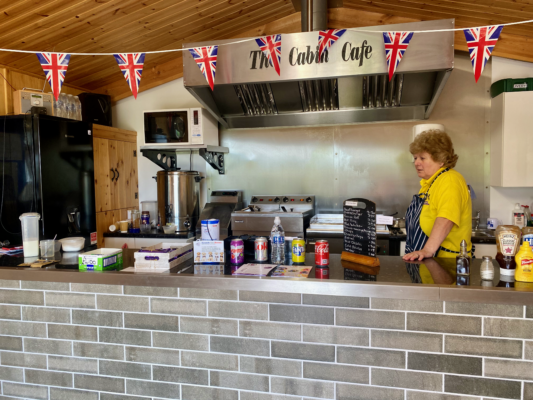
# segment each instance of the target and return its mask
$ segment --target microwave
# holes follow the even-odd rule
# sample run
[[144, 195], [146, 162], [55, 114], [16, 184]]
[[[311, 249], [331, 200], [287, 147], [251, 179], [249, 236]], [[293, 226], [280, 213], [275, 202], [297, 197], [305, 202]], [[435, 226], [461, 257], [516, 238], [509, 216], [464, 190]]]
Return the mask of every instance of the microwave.
[[218, 123], [214, 117], [206, 110], [202, 108], [188, 108], [186, 109], [156, 110], [144, 111], [144, 134], [141, 145], [149, 147], [175, 147], [186, 146], [207, 145], [219, 146], [218, 127]]

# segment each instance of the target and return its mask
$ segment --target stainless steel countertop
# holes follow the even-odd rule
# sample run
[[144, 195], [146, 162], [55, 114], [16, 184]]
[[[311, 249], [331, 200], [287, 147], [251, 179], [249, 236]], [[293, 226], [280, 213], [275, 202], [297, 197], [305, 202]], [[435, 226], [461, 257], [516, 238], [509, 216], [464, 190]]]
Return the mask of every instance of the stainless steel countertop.
[[[330, 258], [330, 280], [319, 280], [314, 278], [314, 269], [307, 279], [292, 278], [248, 277], [239, 277], [228, 275], [194, 275], [192, 267], [178, 275], [179, 270], [192, 266], [192, 260], [180, 265], [171, 271], [162, 273], [144, 273], [120, 271], [80, 271], [74, 267], [70, 269], [51, 267], [38, 269], [4, 266], [21, 264], [22, 259], [0, 257], [0, 279], [14, 280], [107, 284], [144, 286], [178, 287], [303, 293], [345, 296], [457, 301], [511, 304], [533, 304], [533, 284], [519, 283], [514, 287], [496, 287], [500, 281], [499, 268], [494, 260], [495, 276], [491, 287], [482, 286], [479, 272], [480, 260], [473, 260], [469, 286], [457, 286], [455, 272], [455, 259], [431, 259], [417, 265], [408, 267], [401, 257], [391, 256], [380, 256], [381, 267], [374, 281], [344, 280], [344, 269], [341, 264], [340, 255], [332, 254]], [[125, 266], [132, 264], [133, 250], [128, 249], [125, 253]], [[308, 265], [314, 265], [314, 254], [307, 254], [306, 261]], [[369, 275], [360, 274], [360, 279], [372, 279]], [[230, 273], [230, 267], [226, 265], [226, 273]], [[423, 283], [412, 283], [420, 280]]]

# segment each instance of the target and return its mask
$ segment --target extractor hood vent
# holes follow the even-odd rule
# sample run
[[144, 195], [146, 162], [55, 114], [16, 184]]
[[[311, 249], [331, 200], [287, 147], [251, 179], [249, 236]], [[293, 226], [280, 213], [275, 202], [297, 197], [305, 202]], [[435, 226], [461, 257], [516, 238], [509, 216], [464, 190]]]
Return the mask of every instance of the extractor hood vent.
[[[184, 85], [199, 102], [213, 114], [225, 128], [251, 128], [402, 121], [427, 119], [431, 113], [443, 88], [453, 69], [454, 57], [454, 32], [439, 32], [415, 34], [391, 81], [389, 79], [381, 31], [407, 31], [454, 29], [454, 19], [362, 28], [365, 32], [350, 30], [344, 33], [318, 62], [316, 52], [318, 32], [306, 32], [282, 35], [280, 75], [270, 65], [254, 40], [219, 47], [214, 91], [210, 89], [205, 78], [189, 52], [184, 52]], [[231, 40], [224, 40], [215, 42], [185, 43], [186, 48], [225, 44]]]
[[250, 84], [234, 85], [235, 91], [240, 102], [243, 111], [247, 116], [271, 114], [278, 114], [278, 113], [271, 87], [269, 83], [261, 83], [257, 84]]
[[318, 80], [298, 81], [302, 103], [303, 112], [339, 110], [338, 100], [337, 81], [336, 79], [326, 79], [322, 80]]
[[363, 106], [362, 104], [363, 109], [372, 108], [396, 107], [400, 106], [402, 94], [404, 74], [396, 74], [390, 82], [387, 75], [363, 76], [363, 90], [362, 94]]

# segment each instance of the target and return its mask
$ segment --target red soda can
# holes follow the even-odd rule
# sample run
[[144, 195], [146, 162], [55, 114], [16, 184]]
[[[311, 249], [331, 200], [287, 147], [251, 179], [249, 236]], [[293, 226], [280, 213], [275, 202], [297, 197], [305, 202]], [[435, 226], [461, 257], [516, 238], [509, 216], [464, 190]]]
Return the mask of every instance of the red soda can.
[[319, 267], [329, 266], [329, 244], [327, 240], [317, 240], [315, 244], [315, 264], [318, 268]]
[[318, 279], [329, 279], [329, 267], [325, 266], [326, 267], [315, 266], [315, 278]]

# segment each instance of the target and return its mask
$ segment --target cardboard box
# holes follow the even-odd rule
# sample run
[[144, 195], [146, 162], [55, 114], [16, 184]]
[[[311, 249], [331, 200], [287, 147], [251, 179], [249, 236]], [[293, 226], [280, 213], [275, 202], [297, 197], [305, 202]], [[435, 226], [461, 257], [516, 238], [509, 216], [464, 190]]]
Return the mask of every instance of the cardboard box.
[[97, 270], [122, 269], [123, 265], [123, 256], [122, 249], [102, 248], [81, 254], [78, 256], [80, 270]]
[[[134, 253], [136, 270], [152, 270], [171, 269], [187, 260], [192, 259], [193, 248], [192, 243], [161, 243], [143, 249], [147, 250], [151, 250], [151, 252], [138, 252]], [[157, 252], [158, 249], [173, 249], [169, 252]]]
[[194, 244], [194, 263], [222, 264], [224, 264], [225, 260], [224, 241], [197, 240], [193, 242]]

